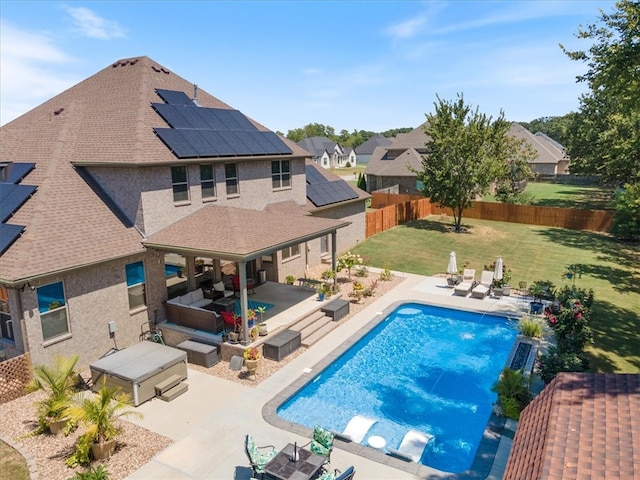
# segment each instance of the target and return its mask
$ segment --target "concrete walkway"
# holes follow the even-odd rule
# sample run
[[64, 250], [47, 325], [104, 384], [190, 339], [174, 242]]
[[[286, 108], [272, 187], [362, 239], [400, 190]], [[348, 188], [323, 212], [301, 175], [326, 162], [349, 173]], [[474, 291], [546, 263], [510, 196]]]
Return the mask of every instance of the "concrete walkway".
[[[278, 450], [290, 442], [306, 443], [309, 439], [269, 425], [262, 417], [262, 407], [284, 388], [299, 377], [305, 369], [309, 369], [388, 306], [397, 301], [423, 301], [431, 304], [481, 312], [494, 312], [516, 318], [521, 314], [515, 297], [475, 299], [453, 296], [452, 288], [446, 288], [446, 279], [399, 273], [394, 274], [406, 277], [401, 284], [343, 324], [270, 377], [254, 387], [248, 387], [189, 369], [189, 391], [168, 404], [155, 398], [137, 408], [145, 417], [134, 422], [148, 429], [173, 439], [174, 443], [127, 478], [135, 480], [166, 479], [230, 479], [247, 480], [251, 478], [251, 471], [244, 449], [245, 434], [252, 433], [258, 445], [274, 445]], [[359, 479], [416, 479], [420, 477], [336, 448], [331, 455], [331, 467], [342, 469], [354, 464]], [[505, 434], [500, 444], [489, 479], [501, 479], [512, 440]], [[434, 470], [434, 477], [446, 477]], [[375, 270], [370, 268], [371, 275], [376, 275]]]

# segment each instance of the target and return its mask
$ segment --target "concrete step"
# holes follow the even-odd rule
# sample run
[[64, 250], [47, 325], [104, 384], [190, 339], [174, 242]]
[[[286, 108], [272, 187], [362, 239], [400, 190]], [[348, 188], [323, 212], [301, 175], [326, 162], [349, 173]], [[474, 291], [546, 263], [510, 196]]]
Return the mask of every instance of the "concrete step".
[[340, 323], [332, 321], [328, 316], [327, 318], [327, 322], [318, 329], [306, 336], [305, 337], [303, 332], [302, 342], [302, 346], [307, 347], [311, 346], [322, 338], [334, 329], [338, 327]]
[[324, 327], [327, 323], [331, 323], [332, 319], [324, 314], [323, 316], [317, 319], [313, 322], [300, 331], [302, 340], [311, 335], [316, 331]]
[[292, 330], [301, 332], [310, 325], [322, 318], [326, 316], [324, 313], [318, 310], [303, 318], [299, 320], [294, 324], [288, 327]]
[[174, 399], [186, 392], [188, 389], [188, 384], [184, 383], [179, 383], [181, 384], [176, 385], [168, 390], [166, 390], [163, 394], [158, 397], [164, 401], [169, 402]]

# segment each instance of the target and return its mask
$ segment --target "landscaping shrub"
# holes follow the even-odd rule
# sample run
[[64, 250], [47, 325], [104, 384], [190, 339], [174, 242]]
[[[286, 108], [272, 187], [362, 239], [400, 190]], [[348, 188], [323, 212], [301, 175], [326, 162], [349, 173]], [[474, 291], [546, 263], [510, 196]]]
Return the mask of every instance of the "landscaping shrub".
[[540, 357], [538, 364], [538, 372], [545, 384], [550, 383], [559, 372], [581, 372], [588, 371], [588, 363], [584, 354], [573, 352], [562, 352], [558, 349], [550, 346], [548, 354]]
[[557, 338], [558, 349], [562, 352], [567, 352], [582, 353], [587, 343], [591, 343], [593, 340], [591, 328], [588, 324], [590, 315], [590, 310], [578, 300], [570, 301], [570, 306], [565, 306], [561, 305], [557, 311], [547, 310], [545, 313], [549, 326], [554, 330]]
[[529, 402], [531, 398], [528, 388], [527, 380], [523, 375], [522, 371], [505, 368], [502, 373], [500, 378], [492, 387], [492, 391], [498, 394], [498, 403], [507, 417], [518, 420], [521, 412]]
[[541, 338], [543, 333], [543, 324], [539, 321], [526, 316], [519, 320], [518, 329], [522, 335], [533, 338]]
[[592, 307], [594, 297], [594, 293], [593, 289], [587, 290], [583, 288], [578, 288], [566, 285], [556, 292], [556, 298], [559, 304], [567, 307], [576, 300], [589, 309]]
[[90, 467], [87, 471], [83, 472], [76, 472], [75, 476], [68, 479], [69, 480], [109, 480], [109, 475], [107, 470], [101, 465], [94, 467]]
[[330, 269], [323, 271], [321, 275], [322, 279], [327, 280], [334, 279], [336, 276], [336, 272]]
[[631, 241], [635, 242], [640, 241], [640, 183], [634, 184], [625, 184], [624, 188], [619, 190], [616, 194], [614, 205], [615, 210], [612, 223], [611, 232], [616, 238], [625, 241]]

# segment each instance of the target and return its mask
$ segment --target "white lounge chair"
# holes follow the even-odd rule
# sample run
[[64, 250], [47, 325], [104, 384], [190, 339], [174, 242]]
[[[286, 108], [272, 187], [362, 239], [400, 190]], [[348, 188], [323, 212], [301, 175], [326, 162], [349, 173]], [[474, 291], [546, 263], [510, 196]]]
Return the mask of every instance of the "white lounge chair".
[[361, 415], [356, 415], [350, 419], [343, 432], [333, 432], [336, 437], [356, 443], [361, 443], [367, 433], [374, 424], [377, 423], [377, 420]]
[[485, 298], [489, 294], [491, 290], [491, 286], [493, 282], [493, 271], [482, 271], [481, 278], [479, 284], [474, 287], [471, 292], [471, 296], [475, 298]]
[[454, 295], [467, 296], [471, 291], [474, 285], [475, 275], [475, 269], [465, 269], [463, 272], [461, 283], [460, 283], [454, 287]]
[[388, 453], [408, 461], [419, 463], [424, 450], [429, 442], [433, 440], [434, 436], [426, 433], [411, 429], [404, 436], [398, 449], [389, 448]]

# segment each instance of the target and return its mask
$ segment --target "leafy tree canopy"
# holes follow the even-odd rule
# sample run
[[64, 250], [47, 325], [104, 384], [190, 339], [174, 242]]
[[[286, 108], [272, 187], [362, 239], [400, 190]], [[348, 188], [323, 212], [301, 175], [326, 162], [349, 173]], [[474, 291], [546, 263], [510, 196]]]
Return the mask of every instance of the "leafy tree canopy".
[[588, 65], [587, 73], [577, 77], [577, 82], [586, 82], [590, 90], [580, 98], [580, 108], [570, 125], [566, 147], [571, 160], [571, 171], [575, 173], [601, 175], [605, 181], [620, 184], [626, 181], [636, 183], [640, 181], [640, 2], [632, 0], [621, 0], [615, 4], [613, 13], [607, 14], [602, 11], [598, 24], [591, 24], [584, 28], [579, 28], [575, 37], [588, 40], [591, 45], [587, 51], [570, 51], [559, 45], [572, 60], [584, 62]]
[[571, 113], [561, 116], [553, 116], [541, 117], [528, 122], [517, 122], [533, 134], [540, 132], [544, 134], [564, 146], [566, 145], [569, 126], [570, 125], [575, 114]]
[[465, 103], [463, 95], [459, 94], [456, 101], [443, 101], [438, 95], [435, 104], [435, 114], [427, 115], [425, 132], [431, 139], [426, 145], [427, 154], [422, 159], [422, 171], [413, 170], [424, 186], [423, 194], [441, 205], [452, 208], [456, 231], [460, 231], [463, 210], [471, 205], [475, 198], [486, 193], [492, 181], [518, 174], [519, 166], [526, 162], [524, 144], [507, 135], [511, 124], [505, 120], [503, 111], [495, 121]]
[[[286, 133], [286, 138], [295, 142], [301, 141], [302, 139], [316, 136], [325, 137], [343, 146], [355, 148], [362, 144], [369, 139], [377, 134], [376, 132], [360, 130], [354, 130], [350, 133], [347, 129], [342, 129], [338, 135], [333, 127], [317, 123], [308, 124], [301, 128], [290, 130]], [[406, 133], [413, 130], [413, 128], [408, 128], [390, 129], [380, 134], [388, 138], [393, 137], [400, 133]], [[281, 131], [276, 133], [282, 135]]]

